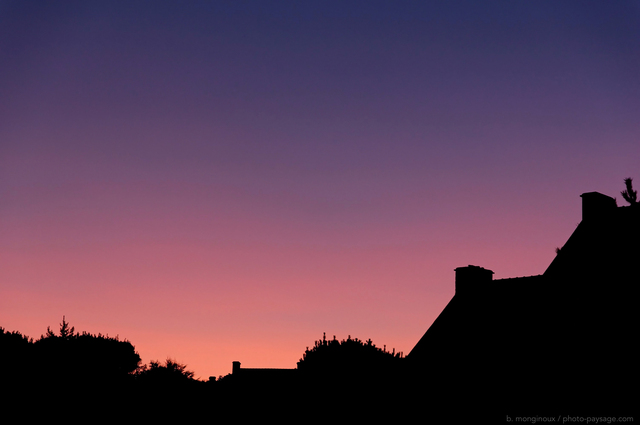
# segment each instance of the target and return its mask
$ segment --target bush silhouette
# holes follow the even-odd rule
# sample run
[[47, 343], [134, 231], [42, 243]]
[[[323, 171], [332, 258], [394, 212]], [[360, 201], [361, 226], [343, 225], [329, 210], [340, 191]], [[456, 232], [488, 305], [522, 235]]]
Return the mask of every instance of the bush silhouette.
[[317, 341], [312, 349], [307, 348], [297, 364], [299, 370], [304, 372], [346, 376], [351, 375], [358, 375], [366, 373], [386, 372], [399, 365], [402, 358], [402, 353], [395, 353], [395, 349], [391, 352], [386, 351], [386, 346], [382, 349], [376, 346], [370, 339], [364, 342], [357, 338], [353, 339], [349, 335], [346, 340], [338, 341], [334, 335], [333, 340], [326, 340], [326, 332], [322, 339]]
[[37, 369], [43, 378], [66, 382], [75, 381], [89, 382], [90, 381], [99, 382], [125, 379], [138, 369], [141, 359], [134, 347], [129, 341], [122, 341], [117, 337], [111, 337], [100, 334], [95, 335], [85, 332], [81, 334], [75, 332], [75, 328], [69, 326], [64, 317], [57, 335], [48, 327], [47, 333], [34, 343], [34, 352], [37, 362]]
[[180, 385], [195, 381], [194, 376], [194, 372], [186, 370], [186, 366], [168, 358], [163, 365], [158, 361], [151, 361], [149, 365], [145, 365], [139, 368], [136, 372], [136, 380], [144, 384], [163, 385]]

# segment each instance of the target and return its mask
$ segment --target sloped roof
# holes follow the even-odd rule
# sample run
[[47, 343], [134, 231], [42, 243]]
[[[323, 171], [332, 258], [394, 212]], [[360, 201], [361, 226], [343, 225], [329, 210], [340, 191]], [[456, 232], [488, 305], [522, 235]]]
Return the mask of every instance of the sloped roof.
[[465, 385], [481, 392], [487, 381], [502, 382], [506, 387], [497, 391], [495, 397], [512, 400], [524, 397], [560, 398], [569, 393], [574, 400], [623, 400], [629, 395], [619, 388], [610, 388], [617, 376], [628, 376], [634, 365], [631, 335], [637, 335], [637, 287], [640, 283], [640, 206], [617, 207], [613, 199], [597, 193], [583, 194], [583, 219], [543, 275], [483, 281], [474, 287], [468, 283], [460, 287], [473, 289], [456, 290], [456, 294], [407, 356], [409, 368], [430, 379], [440, 392], [446, 386], [453, 395]]

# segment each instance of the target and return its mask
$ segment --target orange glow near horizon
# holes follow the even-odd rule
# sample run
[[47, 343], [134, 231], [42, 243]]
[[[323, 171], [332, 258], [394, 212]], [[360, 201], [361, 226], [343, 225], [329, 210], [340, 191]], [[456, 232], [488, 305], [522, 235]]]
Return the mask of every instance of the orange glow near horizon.
[[322, 337], [372, 339], [375, 345], [408, 353], [454, 295], [454, 268], [471, 264], [494, 270], [496, 278], [541, 274], [580, 221], [580, 193], [593, 191], [618, 196], [625, 177], [637, 177], [640, 146], [637, 10], [631, 5], [511, 4], [505, 7], [470, 1], [463, 6], [425, 2], [376, 3], [363, 8], [361, 2], [304, 2], [291, 9], [283, 3], [219, 2], [150, 5], [132, 0], [127, 7], [99, 2], [76, 5], [7, 3], [0, 14], [0, 317], [0, 327], [36, 338], [65, 319], [79, 331], [116, 335], [131, 341], [145, 362], [173, 358], [203, 379], [230, 373], [232, 360], [248, 367], [294, 368], [306, 348]]

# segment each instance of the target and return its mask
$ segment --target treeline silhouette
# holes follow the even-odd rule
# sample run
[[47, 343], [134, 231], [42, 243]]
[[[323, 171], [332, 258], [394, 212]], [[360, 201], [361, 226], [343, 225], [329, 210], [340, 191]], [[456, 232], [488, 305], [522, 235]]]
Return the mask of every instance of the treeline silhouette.
[[357, 338], [327, 340], [326, 335], [305, 350], [295, 369], [251, 369], [234, 362], [232, 373], [218, 379], [198, 380], [186, 366], [170, 359], [143, 364], [131, 342], [101, 334], [79, 333], [63, 319], [57, 333], [50, 329], [36, 341], [20, 333], [0, 328], [0, 383], [4, 392], [0, 421], [25, 422], [50, 421], [54, 418], [96, 423], [98, 419], [122, 423], [218, 421], [246, 422], [273, 418], [283, 422], [307, 420], [355, 423], [410, 420], [431, 423], [500, 423], [511, 417], [537, 417], [570, 414], [625, 415], [637, 396], [629, 387], [637, 375], [633, 338], [637, 333], [635, 285], [638, 281], [637, 264], [640, 233], [640, 203], [629, 177], [621, 194], [629, 206], [618, 207], [615, 199], [594, 191], [582, 194], [583, 219], [542, 275], [493, 280], [493, 271], [472, 265], [456, 268], [455, 295], [408, 356]]
[[93, 382], [114, 381], [128, 379], [139, 368], [141, 359], [129, 341], [100, 334], [78, 333], [63, 318], [58, 335], [48, 328], [46, 333], [36, 340], [23, 335], [19, 331], [8, 332], [0, 328], [1, 363], [2, 367], [1, 374], [5, 382], [27, 381], [45, 385], [59, 385], [67, 383], [78, 383], [87, 384]]
[[403, 359], [402, 353], [379, 348], [371, 340], [363, 341], [350, 336], [342, 341], [326, 339], [326, 333], [311, 349], [307, 348], [299, 362], [294, 380], [281, 380], [276, 374], [265, 380], [240, 379], [232, 374], [204, 381], [197, 379], [187, 366], [169, 358], [163, 363], [156, 360], [144, 365], [133, 344], [128, 340], [101, 334], [79, 333], [63, 318], [57, 333], [47, 327], [47, 332], [35, 340], [15, 331], [8, 332], [0, 326], [0, 379], [4, 388], [10, 388], [14, 406], [37, 406], [29, 411], [42, 419], [54, 417], [68, 418], [72, 412], [60, 405], [74, 405], [73, 417], [89, 419], [106, 407], [125, 407], [130, 409], [129, 420], [201, 419], [210, 415], [213, 408], [217, 417], [233, 416], [244, 408], [244, 416], [261, 411], [279, 409], [282, 414], [298, 414], [319, 404], [336, 406], [347, 404], [353, 408], [356, 402], [353, 392], [365, 392], [369, 396], [387, 394], [391, 376], [395, 376]]
[[[48, 328], [46, 333], [35, 340], [15, 331], [8, 332], [0, 326], [0, 381], [7, 395], [10, 406], [26, 408], [32, 417], [43, 419], [54, 417], [92, 418], [95, 412], [102, 412], [104, 408], [127, 407], [131, 409], [131, 420], [151, 419], [158, 416], [175, 414], [178, 409], [175, 402], [206, 397], [202, 390], [207, 383], [194, 379], [194, 372], [186, 370], [186, 366], [170, 359], [162, 363], [153, 360], [146, 366], [130, 341], [106, 335], [85, 332], [79, 333], [64, 318], [57, 333]], [[172, 402], [162, 408], [162, 397], [172, 397]]]

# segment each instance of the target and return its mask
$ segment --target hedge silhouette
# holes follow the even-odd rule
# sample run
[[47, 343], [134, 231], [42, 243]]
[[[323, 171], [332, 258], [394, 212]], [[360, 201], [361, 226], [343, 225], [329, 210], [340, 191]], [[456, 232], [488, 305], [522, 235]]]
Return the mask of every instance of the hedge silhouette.
[[386, 346], [381, 349], [374, 344], [371, 339], [364, 341], [357, 338], [353, 339], [349, 335], [347, 339], [340, 341], [334, 336], [332, 340], [327, 340], [325, 332], [322, 339], [315, 342], [314, 348], [307, 348], [297, 364], [299, 370], [304, 373], [338, 375], [344, 376], [383, 373], [389, 372], [398, 367], [404, 355], [400, 352], [395, 354], [395, 349], [390, 352], [386, 350]]

